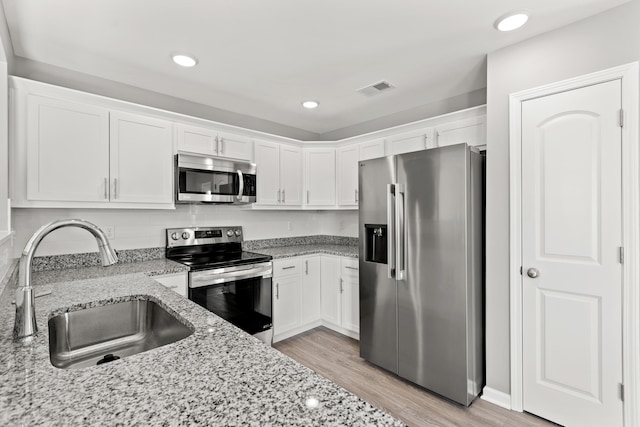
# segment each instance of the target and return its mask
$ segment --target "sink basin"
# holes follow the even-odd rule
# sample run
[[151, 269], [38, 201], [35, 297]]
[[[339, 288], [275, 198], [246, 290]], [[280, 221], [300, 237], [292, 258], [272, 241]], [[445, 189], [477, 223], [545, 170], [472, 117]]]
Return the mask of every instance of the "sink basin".
[[67, 369], [81, 368], [98, 365], [163, 346], [184, 339], [194, 332], [154, 301], [143, 299], [117, 303], [60, 314], [48, 320], [50, 359], [52, 364], [58, 368]]

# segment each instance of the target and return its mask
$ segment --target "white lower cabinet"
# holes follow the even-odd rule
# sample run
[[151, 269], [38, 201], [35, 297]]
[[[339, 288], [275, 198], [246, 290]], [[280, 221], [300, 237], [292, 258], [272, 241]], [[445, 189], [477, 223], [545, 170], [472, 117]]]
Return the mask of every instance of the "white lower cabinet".
[[188, 281], [186, 272], [182, 272], [178, 273], [172, 274], [153, 276], [152, 278], [167, 288], [172, 290], [186, 298], [188, 297]]
[[322, 255], [322, 315], [323, 325], [339, 332], [355, 338], [359, 338], [359, 282], [358, 259], [329, 256]]
[[321, 258], [318, 254], [313, 256], [307, 256], [302, 258], [301, 305], [301, 325], [304, 325], [319, 321], [321, 318]]
[[312, 255], [273, 260], [273, 309], [274, 343], [321, 325], [358, 339], [359, 327], [358, 259], [326, 255]]
[[273, 320], [274, 336], [278, 336], [297, 328], [300, 324], [300, 274], [295, 274], [282, 277], [274, 277], [274, 290], [275, 290], [273, 302]]

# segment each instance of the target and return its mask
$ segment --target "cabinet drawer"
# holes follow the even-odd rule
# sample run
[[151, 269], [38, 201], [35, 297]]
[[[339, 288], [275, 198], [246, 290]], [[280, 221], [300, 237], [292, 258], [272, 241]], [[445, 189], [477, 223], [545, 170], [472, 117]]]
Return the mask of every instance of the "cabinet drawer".
[[359, 263], [358, 259], [351, 259], [341, 258], [341, 275], [344, 279], [349, 278], [353, 279], [358, 280], [359, 276]]
[[296, 257], [297, 258], [289, 258], [278, 260], [273, 261], [273, 277], [282, 277], [292, 275], [299, 275], [302, 269], [302, 262], [300, 258]]

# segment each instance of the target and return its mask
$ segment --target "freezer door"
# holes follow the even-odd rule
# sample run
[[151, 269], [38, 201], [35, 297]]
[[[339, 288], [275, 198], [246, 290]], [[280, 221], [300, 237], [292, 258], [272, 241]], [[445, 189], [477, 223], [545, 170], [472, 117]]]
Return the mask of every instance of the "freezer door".
[[[360, 342], [360, 355], [367, 360], [387, 370], [396, 373], [398, 368], [397, 351], [397, 300], [395, 279], [388, 276], [395, 274], [391, 269], [394, 261], [393, 256], [393, 237], [390, 233], [393, 229], [393, 206], [393, 196], [389, 193], [395, 178], [395, 156], [359, 162], [359, 246]], [[381, 248], [382, 242], [387, 247]]]
[[469, 148], [465, 144], [399, 155], [397, 161], [397, 180], [404, 194], [399, 195], [399, 202], [404, 204], [404, 229], [405, 247], [399, 256], [404, 258], [405, 270], [404, 278], [398, 280], [398, 305], [399, 375], [426, 388], [460, 403], [468, 405], [467, 384], [468, 355], [467, 342], [467, 244], [466, 236], [468, 213]]

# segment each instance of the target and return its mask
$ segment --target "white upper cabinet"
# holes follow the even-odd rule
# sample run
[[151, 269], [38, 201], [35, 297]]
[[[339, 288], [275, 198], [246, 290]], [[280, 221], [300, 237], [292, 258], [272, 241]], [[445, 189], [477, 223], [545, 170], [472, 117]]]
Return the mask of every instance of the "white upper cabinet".
[[462, 143], [466, 143], [471, 146], [481, 146], [486, 145], [486, 116], [479, 116], [440, 125], [435, 128], [435, 146], [440, 147]]
[[181, 124], [176, 124], [177, 144], [178, 151], [183, 151], [207, 155], [216, 156], [217, 152], [218, 136], [215, 130]]
[[253, 141], [251, 138], [239, 135], [222, 132], [218, 133], [218, 156], [236, 159], [251, 160], [253, 151]]
[[27, 199], [32, 201], [91, 202], [105, 203], [109, 201], [109, 111], [103, 108], [30, 94], [26, 97], [27, 109], [26, 125], [27, 159]]
[[302, 202], [302, 148], [266, 141], [256, 140], [255, 145], [255, 160], [257, 167], [257, 203], [261, 205], [300, 206]]
[[12, 116], [11, 126], [12, 154], [11, 170], [12, 178], [12, 203], [14, 207], [89, 208], [135, 208], [174, 209], [173, 190], [173, 125], [171, 121], [114, 109], [103, 98], [49, 85], [14, 78], [11, 98]]
[[179, 151], [189, 152], [199, 154], [245, 160], [251, 160], [253, 157], [253, 142], [251, 138], [230, 133], [220, 132], [212, 128], [197, 127], [180, 123], [176, 125], [177, 135], [177, 147]]
[[265, 141], [255, 140], [255, 160], [257, 167], [257, 203], [263, 205], [277, 205], [280, 201], [280, 146], [276, 143]]
[[371, 141], [365, 142], [360, 144], [360, 160], [366, 160], [383, 157], [385, 156], [385, 139], [378, 139]]
[[336, 204], [336, 154], [334, 148], [304, 148], [305, 182], [305, 204], [308, 206], [332, 206]]
[[111, 202], [138, 203], [152, 203], [171, 204], [173, 200], [173, 192], [172, 123], [167, 121], [129, 113], [117, 112], [110, 112], [110, 176], [112, 183], [110, 198]]
[[280, 177], [281, 199], [281, 204], [291, 206], [300, 206], [302, 203], [302, 150], [300, 147], [285, 145], [280, 145]]
[[416, 131], [392, 136], [387, 139], [388, 143], [388, 155], [393, 155], [416, 151], [422, 150], [428, 148], [428, 140], [431, 139], [432, 129], [423, 129]]
[[360, 156], [360, 147], [357, 145], [342, 147], [337, 149], [338, 177], [337, 176], [338, 188], [338, 204], [341, 206], [358, 206], [358, 163]]

